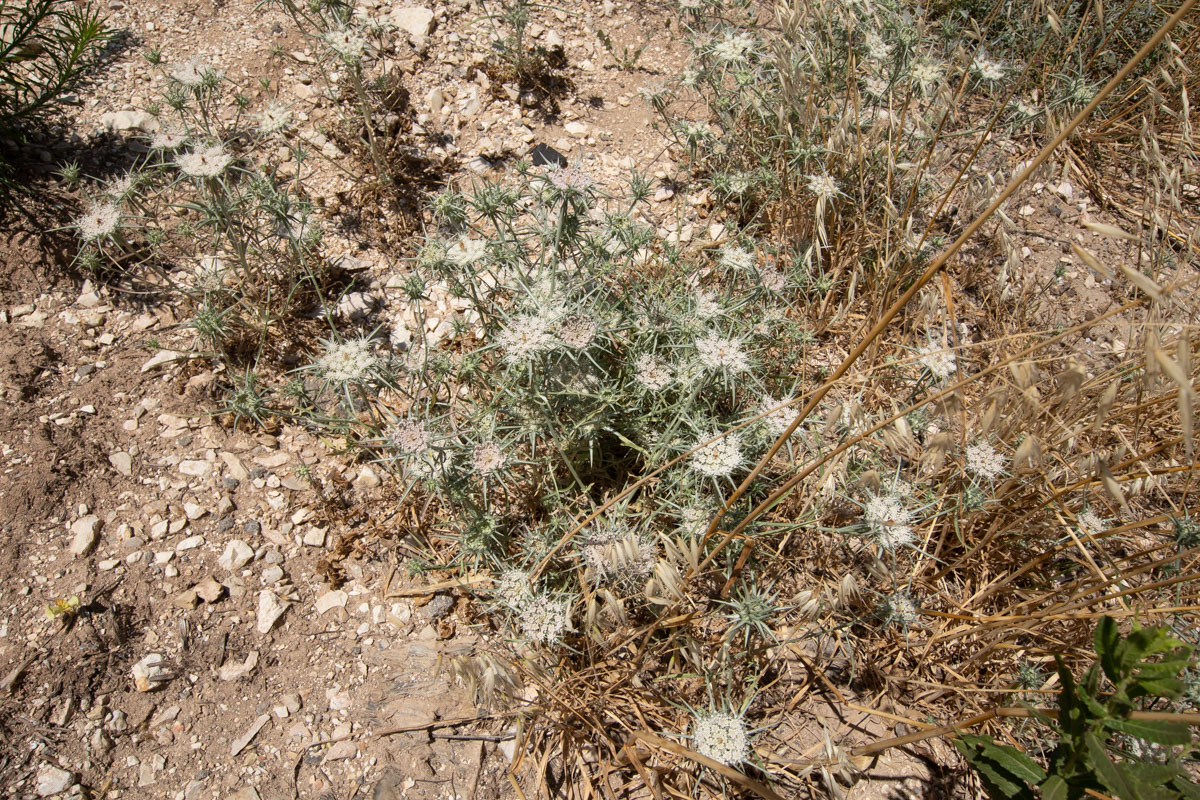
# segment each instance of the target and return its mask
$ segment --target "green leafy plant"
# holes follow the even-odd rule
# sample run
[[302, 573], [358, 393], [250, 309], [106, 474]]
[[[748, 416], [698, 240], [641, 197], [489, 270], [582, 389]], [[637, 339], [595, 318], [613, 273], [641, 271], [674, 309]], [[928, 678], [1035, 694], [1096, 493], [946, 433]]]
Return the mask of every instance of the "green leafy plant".
[[632, 71], [636, 69], [638, 61], [649, 44], [649, 38], [634, 48], [623, 44], [619, 49], [609, 34], [600, 29], [596, 30], [597, 37], [613, 59], [621, 71]]
[[0, 134], [10, 137], [19, 126], [40, 120], [64, 103], [83, 78], [89, 65], [112, 35], [98, 7], [65, 0], [0, 0]]
[[1193, 648], [1176, 639], [1166, 627], [1138, 628], [1122, 638], [1113, 619], [1104, 617], [1095, 631], [1096, 660], [1078, 681], [1061, 659], [1057, 658], [1060, 687], [1058, 713], [1033, 708], [1030, 712], [1057, 735], [1046, 769], [1016, 747], [998, 744], [988, 735], [962, 735], [953, 743], [981, 777], [990, 797], [1010, 800], [1040, 796], [1051, 800], [1081, 798], [1096, 792], [1124, 800], [1153, 800], [1200, 796], [1200, 786], [1189, 778], [1180, 761], [1193, 750], [1190, 728], [1177, 714], [1145, 710], [1155, 700], [1177, 701], [1186, 689], [1180, 674], [1191, 665]]

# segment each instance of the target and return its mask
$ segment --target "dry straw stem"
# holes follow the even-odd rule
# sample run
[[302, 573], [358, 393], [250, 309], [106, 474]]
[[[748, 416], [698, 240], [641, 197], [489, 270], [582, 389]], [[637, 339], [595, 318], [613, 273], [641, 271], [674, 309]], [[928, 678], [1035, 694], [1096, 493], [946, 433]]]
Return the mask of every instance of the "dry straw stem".
[[[884, 331], [898, 314], [929, 281], [942, 270], [954, 255], [1029, 178], [1128, 76], [1193, 8], [1198, 0], [1186, 0], [1179, 8], [1123, 67], [1041, 152], [955, 240], [896, 301], [850, 353], [825, 383], [819, 387], [789, 426], [779, 437], [718, 511], [705, 533], [706, 540], [715, 533], [724, 515], [746, 492], [788, 439], [857, 360]], [[743, 521], [723, 538], [700, 566], [705, 569], [725, 546], [760, 515], [781, 499], [787, 486], [775, 492], [751, 511]]]
[[636, 731], [630, 737], [626, 745], [626, 756], [632, 759], [636, 754], [633, 750], [635, 743], [640, 742], [692, 760], [711, 769], [743, 786], [766, 800], [784, 800], [781, 796], [769, 787], [732, 768], [718, 762], [682, 745], [647, 731]]

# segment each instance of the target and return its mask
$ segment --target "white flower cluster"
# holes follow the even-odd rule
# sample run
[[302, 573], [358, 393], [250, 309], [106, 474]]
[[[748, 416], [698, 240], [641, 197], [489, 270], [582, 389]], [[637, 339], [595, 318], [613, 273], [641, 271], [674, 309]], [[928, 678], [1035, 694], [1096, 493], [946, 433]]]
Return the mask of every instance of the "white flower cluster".
[[884, 599], [883, 609], [889, 622], [897, 623], [906, 628], [918, 624], [920, 619], [920, 612], [910, 595], [905, 591], [901, 590], [890, 595]]
[[[719, 478], [728, 477], [743, 464], [741, 436], [736, 433], [728, 433], [717, 440], [702, 446], [691, 455], [691, 463], [693, 468], [706, 477]], [[702, 437], [701, 442], [711, 438], [716, 433]]]
[[748, 760], [751, 755], [749, 734], [744, 720], [739, 716], [725, 712], [695, 713], [692, 733], [695, 751], [723, 765], [734, 766]]
[[157, 150], [168, 150], [172, 151], [177, 150], [188, 142], [188, 136], [186, 132], [178, 129], [166, 128], [155, 133], [151, 140], [151, 148]]
[[671, 384], [674, 379], [673, 372], [669, 366], [652, 354], [643, 354], [634, 361], [635, 380], [646, 389], [652, 392], [661, 391]]
[[479, 475], [489, 475], [501, 469], [507, 461], [506, 455], [497, 442], [489, 441], [475, 446], [472, 453], [472, 465]]
[[270, 135], [281, 131], [288, 127], [291, 121], [291, 115], [286, 106], [278, 103], [271, 103], [258, 115], [258, 132], [263, 135]]
[[424, 422], [416, 419], [405, 419], [396, 423], [388, 430], [386, 437], [389, 444], [401, 452], [410, 455], [423, 453], [429, 448], [429, 431]]
[[783, 292], [787, 285], [788, 277], [773, 261], [769, 261], [759, 266], [758, 270], [760, 283], [762, 287], [769, 291], [777, 294]]
[[465, 237], [447, 249], [446, 260], [458, 267], [466, 267], [484, 258], [487, 254], [487, 241]]
[[357, 338], [339, 342], [330, 341], [325, 343], [326, 349], [316, 363], [317, 372], [329, 382], [348, 383], [361, 381], [367, 378], [377, 365], [377, 359], [373, 353], [371, 340], [365, 338]]
[[745, 32], [728, 34], [722, 39], [712, 46], [712, 55], [717, 61], [727, 64], [733, 64], [745, 61], [753, 51], [756, 43], [753, 36]]
[[723, 337], [716, 334], [712, 334], [696, 340], [695, 345], [697, 353], [697, 359], [704, 368], [715, 371], [724, 371], [731, 374], [735, 374], [748, 371], [750, 367], [749, 361], [742, 347], [742, 339], [734, 337]]
[[921, 365], [928, 369], [933, 376], [940, 380], [944, 380], [954, 374], [956, 367], [956, 358], [953, 350], [947, 349], [945, 341], [937, 342], [931, 341], [927, 344], [918, 349], [918, 360]]
[[740, 247], [734, 246], [730, 246], [722, 249], [719, 258], [719, 262], [722, 267], [728, 270], [748, 270], [754, 266], [755, 262], [755, 258], [754, 254]]
[[709, 294], [703, 291], [697, 291], [695, 297], [695, 308], [694, 313], [697, 318], [701, 320], [709, 320], [721, 315], [722, 311], [721, 305]]
[[519, 618], [524, 636], [529, 642], [551, 645], [559, 643], [564, 633], [570, 630], [570, 613], [571, 603], [568, 598], [557, 598], [548, 594], [527, 594], [519, 603]]
[[325, 33], [324, 38], [329, 47], [340, 56], [348, 61], [356, 61], [361, 57], [367, 46], [366, 40], [355, 32], [349, 29], [343, 28]]
[[551, 321], [544, 313], [518, 315], [511, 319], [506, 327], [497, 335], [497, 342], [504, 351], [504, 357], [510, 364], [519, 365], [527, 362], [537, 355], [554, 349], [557, 341], [551, 330]]
[[979, 477], [989, 480], [996, 478], [1004, 471], [1004, 458], [988, 442], [980, 441], [966, 447], [966, 466], [967, 470]]
[[134, 191], [137, 181], [137, 176], [133, 173], [126, 173], [126, 174], [110, 182], [105, 188], [104, 194], [108, 198], [115, 201], [119, 201], [124, 199]]
[[106, 238], [114, 233], [117, 229], [121, 220], [121, 213], [119, 207], [113, 203], [94, 206], [75, 222], [82, 238], [86, 241], [93, 241]]
[[591, 188], [594, 183], [591, 177], [581, 170], [575, 167], [563, 167], [554, 163], [547, 168], [545, 175], [549, 183], [555, 188], [563, 192], [583, 192]]
[[760, 421], [765, 427], [768, 434], [772, 439], [776, 439], [786, 431], [795, 417], [795, 410], [790, 406], [775, 408], [783, 403], [790, 402], [793, 398], [789, 397], [782, 400], [777, 400], [770, 395], [765, 395], [756, 410], [756, 414], [766, 414]]
[[864, 516], [871, 534], [882, 548], [891, 551], [914, 542], [914, 535], [911, 527], [912, 511], [905, 507], [899, 495], [878, 495], [869, 498], [864, 507]]
[[1094, 536], [1104, 531], [1108, 526], [1106, 522], [1091, 508], [1086, 508], [1076, 516], [1076, 520], [1077, 526], [1080, 532], [1087, 536]]
[[199, 147], [182, 155], [177, 157], [177, 163], [182, 172], [190, 177], [207, 178], [213, 178], [221, 174], [233, 159], [232, 155], [228, 154], [220, 143], [205, 147]]
[[626, 526], [619, 524], [611, 524], [592, 531], [588, 536], [582, 548], [583, 559], [597, 582], [604, 583], [635, 585], [649, 576], [655, 568], [657, 557], [651, 545]]
[[559, 326], [557, 337], [562, 344], [574, 350], [583, 350], [591, 344], [596, 336], [598, 328], [596, 321], [592, 317], [582, 314], [574, 314], [563, 320]]
[[714, 515], [713, 509], [705, 506], [689, 506], [680, 510], [678, 517], [678, 531], [688, 537], [697, 538], [705, 533]]
[[909, 80], [912, 84], [920, 89], [922, 93], [927, 94], [942, 81], [943, 75], [942, 67], [935, 62], [927, 59], [917, 59], [912, 65], [909, 72]]
[[879, 34], [873, 31], [868, 31], [865, 38], [865, 45], [868, 57], [876, 61], [886, 61], [891, 54], [892, 49]]
[[506, 570], [497, 581], [493, 591], [496, 598], [511, 608], [517, 609], [530, 595], [529, 580], [529, 575], [521, 570]]
[[808, 175], [806, 179], [808, 191], [822, 201], [827, 201], [835, 197], [838, 193], [837, 185], [832, 177], [828, 175], [817, 175]]
[[981, 55], [975, 58], [972, 63], [971, 70], [980, 80], [992, 83], [1003, 80], [1007, 72], [1007, 67], [1001, 62], [990, 59]]

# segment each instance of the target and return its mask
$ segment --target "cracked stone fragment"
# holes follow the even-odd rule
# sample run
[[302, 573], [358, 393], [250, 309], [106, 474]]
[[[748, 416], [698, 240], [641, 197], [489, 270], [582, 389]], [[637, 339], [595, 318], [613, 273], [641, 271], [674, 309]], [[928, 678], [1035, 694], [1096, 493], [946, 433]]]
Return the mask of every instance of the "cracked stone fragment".
[[261, 590], [258, 595], [257, 612], [257, 630], [263, 634], [269, 633], [286, 610], [290, 603], [282, 600], [273, 592], [269, 590]]

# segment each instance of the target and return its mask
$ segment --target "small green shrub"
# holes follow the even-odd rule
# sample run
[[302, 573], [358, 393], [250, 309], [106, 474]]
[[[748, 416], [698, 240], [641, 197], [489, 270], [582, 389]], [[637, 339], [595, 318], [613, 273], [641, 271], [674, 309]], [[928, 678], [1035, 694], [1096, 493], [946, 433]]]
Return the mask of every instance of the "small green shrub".
[[1097, 627], [1094, 638], [1097, 659], [1079, 681], [1058, 657], [1059, 709], [1056, 719], [1035, 710], [1033, 715], [1053, 731], [1058, 742], [1052, 747], [1047, 770], [1016, 747], [997, 744], [990, 736], [964, 735], [953, 742], [981, 778], [991, 798], [1035, 798], [1034, 786], [1046, 800], [1106, 795], [1123, 800], [1190, 798], [1200, 796], [1200, 786], [1190, 779], [1180, 762], [1194, 750], [1189, 725], [1162, 715], [1140, 714], [1155, 701], [1178, 701], [1186, 689], [1180, 674], [1190, 665], [1193, 648], [1176, 639], [1166, 627], [1136, 628], [1126, 637], [1120, 637], [1114, 619], [1105, 616]]
[[70, 0], [0, 0], [0, 136], [13, 137], [23, 126], [43, 120], [56, 109], [62, 106], [84, 77], [89, 66], [110, 38], [112, 33], [98, 8], [89, 3], [79, 4]]

